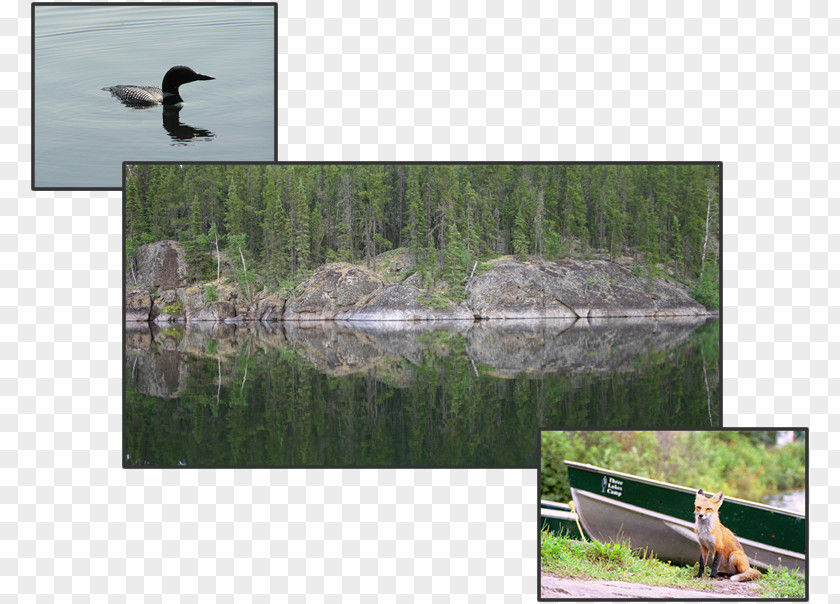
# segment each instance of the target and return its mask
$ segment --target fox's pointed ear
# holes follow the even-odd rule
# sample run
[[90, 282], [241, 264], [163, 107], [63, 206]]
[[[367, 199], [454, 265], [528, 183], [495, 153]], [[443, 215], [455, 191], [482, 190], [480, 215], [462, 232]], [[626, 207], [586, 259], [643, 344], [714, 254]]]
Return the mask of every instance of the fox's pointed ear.
[[698, 488], [697, 495], [705, 496], [705, 494], [703, 490]]
[[724, 496], [722, 492], [717, 492], [712, 499], [715, 503], [722, 502], [724, 498]]

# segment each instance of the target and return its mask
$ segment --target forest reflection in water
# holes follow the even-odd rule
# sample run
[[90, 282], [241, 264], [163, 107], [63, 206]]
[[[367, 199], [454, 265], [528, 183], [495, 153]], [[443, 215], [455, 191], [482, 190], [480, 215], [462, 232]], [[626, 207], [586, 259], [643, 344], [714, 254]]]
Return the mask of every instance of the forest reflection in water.
[[703, 318], [658, 320], [581, 320], [398, 322], [300, 322], [235, 324], [211, 323], [166, 326], [128, 323], [125, 338], [124, 466], [162, 467], [536, 467], [539, 457], [539, 429], [716, 427], [720, 422], [719, 321]]

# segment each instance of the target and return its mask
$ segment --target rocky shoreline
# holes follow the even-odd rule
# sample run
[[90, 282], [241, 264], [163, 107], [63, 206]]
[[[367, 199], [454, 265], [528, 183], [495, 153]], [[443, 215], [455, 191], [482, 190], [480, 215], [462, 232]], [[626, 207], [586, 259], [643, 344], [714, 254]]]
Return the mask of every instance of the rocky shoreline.
[[[635, 274], [628, 264], [604, 259], [547, 261], [541, 260], [522, 261], [511, 257], [502, 257], [486, 263], [486, 270], [469, 278], [458, 301], [451, 300], [442, 291], [422, 289], [410, 267], [396, 266], [385, 279], [378, 271], [347, 263], [332, 263], [321, 266], [305, 282], [287, 294], [261, 291], [246, 297], [233, 283], [196, 284], [188, 282], [183, 250], [176, 241], [161, 241], [142, 246], [135, 256], [136, 269], [132, 270], [126, 286], [125, 322], [183, 323], [208, 322], [237, 323], [259, 321], [412, 321], [548, 318], [581, 319], [633, 317], [670, 317], [715, 315], [691, 297], [685, 284], [663, 277], [650, 278]], [[213, 289], [213, 295], [208, 296], [207, 284]]]

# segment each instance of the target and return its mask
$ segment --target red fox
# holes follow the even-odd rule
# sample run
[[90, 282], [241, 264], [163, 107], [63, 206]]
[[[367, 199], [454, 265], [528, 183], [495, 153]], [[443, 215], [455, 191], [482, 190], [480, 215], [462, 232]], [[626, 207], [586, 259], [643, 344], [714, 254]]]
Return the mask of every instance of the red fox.
[[730, 575], [730, 581], [749, 581], [760, 577], [761, 573], [756, 569], [750, 568], [748, 558], [733, 532], [722, 525], [719, 519], [718, 512], [724, 498], [723, 493], [719, 492], [711, 497], [705, 494], [701, 488], [696, 494], [695, 503], [695, 529], [701, 549], [700, 566], [697, 577], [703, 576], [706, 564], [709, 560], [709, 554], [714, 551], [714, 556], [710, 566], [710, 578], [715, 578], [718, 573]]

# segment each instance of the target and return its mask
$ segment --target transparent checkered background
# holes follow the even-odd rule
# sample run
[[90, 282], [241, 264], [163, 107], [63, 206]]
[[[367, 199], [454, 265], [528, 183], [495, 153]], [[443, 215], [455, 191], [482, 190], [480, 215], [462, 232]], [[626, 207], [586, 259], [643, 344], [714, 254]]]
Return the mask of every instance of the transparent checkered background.
[[[810, 426], [811, 598], [819, 602], [840, 591], [840, 506], [840, 409], [829, 406], [838, 395], [837, 338], [840, 231], [838, 172], [838, 52], [840, 48], [840, 5], [832, 2], [723, 2], [719, 3], [567, 3], [447, 3], [335, 2], [279, 3], [279, 158], [285, 160], [718, 160], [724, 161], [724, 422], [730, 426]], [[537, 594], [536, 470], [130, 471], [121, 470], [121, 197], [119, 192], [31, 192], [30, 5], [2, 3], [0, 60], [0, 602], [202, 601], [264, 601], [288, 592], [291, 602], [530, 602]]]

